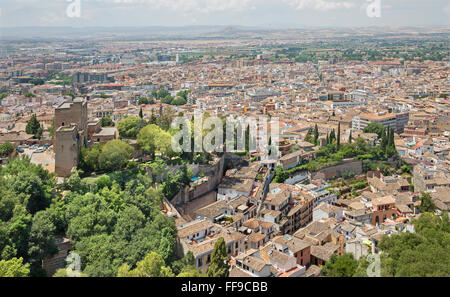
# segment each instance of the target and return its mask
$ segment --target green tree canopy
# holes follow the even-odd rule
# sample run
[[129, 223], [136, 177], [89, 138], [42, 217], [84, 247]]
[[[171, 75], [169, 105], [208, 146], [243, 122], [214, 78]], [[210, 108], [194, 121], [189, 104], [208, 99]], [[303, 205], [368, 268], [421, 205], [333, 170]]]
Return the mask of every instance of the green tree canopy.
[[378, 136], [378, 138], [381, 138], [385, 129], [383, 125], [378, 123], [370, 123], [370, 124], [366, 126], [363, 130], [364, 133], [376, 133]]
[[23, 264], [23, 258], [13, 258], [9, 260], [0, 260], [0, 277], [28, 277], [30, 272], [29, 265], [27, 264]]
[[164, 261], [161, 255], [155, 252], [152, 252], [146, 256], [143, 260], [138, 262], [135, 269], [129, 271], [129, 267], [127, 264], [123, 264], [118, 271], [118, 277], [173, 277], [174, 275], [170, 268], [171, 267], [164, 266]]
[[137, 139], [137, 143], [138, 147], [153, 156], [157, 153], [161, 153], [163, 157], [164, 156], [170, 156], [172, 153], [171, 139], [171, 135], [167, 132], [163, 130], [158, 126], [154, 124], [150, 124], [143, 128], [139, 133]]
[[101, 169], [106, 170], [116, 170], [124, 167], [133, 156], [134, 149], [127, 143], [121, 140], [116, 139], [108, 142], [103, 146], [100, 154], [98, 158], [98, 161]]
[[104, 127], [114, 127], [114, 122], [109, 115], [106, 116], [101, 119], [101, 126]]
[[436, 207], [429, 193], [422, 193], [421, 197], [420, 198], [421, 203], [419, 207], [420, 211], [423, 212], [434, 212], [436, 209]]
[[377, 247], [383, 251], [382, 257], [381, 268], [382, 276], [411, 277], [433, 277], [446, 276], [450, 275], [450, 236], [450, 224], [448, 214], [444, 212], [441, 217], [437, 216], [432, 213], [424, 213], [418, 219], [413, 221], [416, 233], [404, 232], [394, 235], [384, 235]]
[[9, 142], [4, 142], [6, 143], [0, 144], [0, 156], [7, 156], [11, 154], [15, 149], [13, 144]]
[[136, 138], [139, 132], [145, 125], [146, 124], [144, 120], [138, 117], [129, 116], [121, 120], [117, 123], [117, 128], [119, 132], [120, 137], [123, 138]]
[[227, 254], [227, 249], [223, 237], [220, 237], [215, 243], [211, 259], [211, 263], [208, 269], [207, 273], [208, 277], [228, 277], [229, 273], [229, 266]]
[[340, 256], [333, 254], [323, 267], [322, 266], [321, 273], [323, 276], [332, 277], [349, 277], [353, 276], [356, 271], [358, 267], [358, 264], [351, 253], [347, 253]]
[[41, 127], [40, 123], [37, 121], [36, 116], [37, 115], [33, 114], [30, 119], [27, 123], [26, 128], [26, 133], [34, 135], [36, 135]]

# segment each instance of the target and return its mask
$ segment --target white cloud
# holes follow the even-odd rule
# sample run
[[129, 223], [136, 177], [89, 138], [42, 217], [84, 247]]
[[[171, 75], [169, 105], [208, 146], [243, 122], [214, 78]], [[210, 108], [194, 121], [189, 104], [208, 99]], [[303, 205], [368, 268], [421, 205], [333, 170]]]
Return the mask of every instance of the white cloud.
[[349, 1], [340, 1], [320, 0], [282, 0], [287, 3], [293, 7], [297, 10], [310, 9], [321, 11], [326, 11], [340, 9], [347, 9], [351, 8], [355, 6], [355, 4]]
[[242, 11], [253, 8], [253, 4], [258, 0], [103, 0], [106, 2], [110, 2], [118, 4], [141, 4], [150, 6], [158, 9], [162, 8], [166, 8], [170, 9], [174, 11], [191, 12], [208, 13], [212, 12], [229, 11]]

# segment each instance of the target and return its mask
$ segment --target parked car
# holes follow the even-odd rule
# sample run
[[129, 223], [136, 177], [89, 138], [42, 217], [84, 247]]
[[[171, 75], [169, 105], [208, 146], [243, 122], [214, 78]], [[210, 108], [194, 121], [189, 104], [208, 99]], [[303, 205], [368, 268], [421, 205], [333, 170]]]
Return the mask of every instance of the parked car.
[[22, 153], [24, 152], [24, 149], [20, 147], [18, 147], [16, 148], [17, 152]]

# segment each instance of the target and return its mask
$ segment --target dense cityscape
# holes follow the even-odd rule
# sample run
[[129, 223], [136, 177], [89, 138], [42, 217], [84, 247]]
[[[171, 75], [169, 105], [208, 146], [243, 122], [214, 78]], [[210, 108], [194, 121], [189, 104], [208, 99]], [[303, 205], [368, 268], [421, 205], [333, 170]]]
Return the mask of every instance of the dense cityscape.
[[[161, 31], [160, 35], [120, 33], [48, 33], [47, 37], [19, 39], [13, 29], [4, 28], [0, 51], [0, 276], [27, 277], [175, 277], [365, 277], [378, 276], [411, 277], [450, 276], [450, 30], [449, 26], [381, 28], [260, 30], [242, 27], [191, 28], [189, 35]], [[174, 124], [177, 118], [187, 125], [182, 150], [177, 150], [180, 126]], [[211, 133], [216, 132], [212, 150], [206, 148]], [[236, 120], [235, 126], [228, 126], [230, 118]], [[259, 119], [253, 126], [247, 119]]]

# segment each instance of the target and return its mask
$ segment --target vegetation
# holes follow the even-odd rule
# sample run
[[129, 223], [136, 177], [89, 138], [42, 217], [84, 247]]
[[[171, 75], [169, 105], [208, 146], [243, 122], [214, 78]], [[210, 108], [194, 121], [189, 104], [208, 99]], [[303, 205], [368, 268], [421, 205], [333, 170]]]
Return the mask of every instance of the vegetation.
[[420, 200], [421, 204], [419, 207], [419, 208], [422, 213], [429, 212], [434, 212], [436, 209], [436, 207], [429, 193], [422, 193]]
[[33, 114], [28, 122], [27, 121], [26, 129], [25, 129], [27, 134], [31, 134], [34, 135], [34, 138], [39, 139], [41, 138], [43, 131], [42, 125], [37, 121], [36, 116], [37, 115]]
[[155, 101], [151, 96], [150, 98], [146, 97], [140, 97], [138, 101], [138, 105], [147, 104], [154, 104], [155, 102]]
[[[76, 173], [68, 180], [67, 187], [70, 191], [65, 197], [58, 209], [61, 230], [66, 230], [66, 234], [71, 237], [75, 250], [81, 257], [82, 269], [88, 276], [113, 276], [136, 268], [139, 270], [147, 265], [148, 259], [138, 265], [138, 263], [153, 251], [162, 257], [164, 265], [170, 266], [175, 259], [175, 249], [176, 229], [174, 220], [166, 217], [160, 211], [160, 206], [163, 195], [160, 187], [153, 187], [145, 169], [136, 168], [128, 171], [118, 171], [95, 178], [80, 179]], [[128, 269], [118, 270], [124, 263]]]
[[323, 267], [322, 267], [321, 271], [321, 275], [328, 277], [352, 277], [355, 273], [358, 267], [358, 262], [354, 259], [353, 254], [347, 253], [340, 256], [333, 254]]
[[446, 276], [450, 275], [450, 255], [448, 251], [450, 250], [450, 225], [448, 213], [443, 213], [441, 217], [435, 215], [431, 213], [423, 213], [417, 220], [413, 221], [415, 229], [415, 233], [408, 232], [390, 236], [384, 235], [378, 246], [383, 252], [381, 260], [381, 272], [382, 276], [410, 277], [433, 277]]
[[144, 127], [139, 133], [137, 137], [137, 144], [139, 148], [148, 153], [154, 158], [156, 153], [160, 153], [161, 155], [166, 157], [172, 155], [171, 139], [171, 135], [167, 132], [163, 130], [158, 126], [154, 124], [151, 124]]
[[130, 145], [123, 141], [116, 139], [117, 140], [112, 140], [106, 143], [102, 148], [101, 152], [98, 157], [98, 164], [100, 165], [100, 169], [107, 171], [112, 171], [120, 169], [125, 167], [130, 159], [133, 157], [134, 149]]
[[[43, 275], [41, 264], [45, 257], [56, 252], [56, 248], [53, 243], [56, 227], [51, 220], [50, 212], [46, 210], [52, 204], [52, 193], [56, 183], [56, 179], [40, 166], [30, 163], [29, 157], [9, 159], [7, 164], [0, 168], [0, 259], [7, 261], [22, 258], [24, 263], [28, 264], [31, 276]], [[18, 266], [18, 262], [14, 260], [8, 264], [2, 261], [2, 265]]]
[[117, 128], [119, 132], [119, 136], [122, 138], [136, 138], [139, 132], [146, 124], [146, 122], [142, 119], [138, 117], [129, 116], [117, 122]]
[[101, 122], [101, 126], [104, 127], [114, 127], [114, 122], [109, 115], [108, 116], [102, 117]]
[[[396, 157], [397, 153], [392, 141], [393, 137], [393, 133], [390, 133], [391, 141], [374, 146], [369, 145], [364, 139], [359, 137], [351, 143], [341, 143], [337, 151], [337, 142], [331, 132], [327, 145], [323, 146], [318, 150], [315, 153], [316, 158], [312, 160], [304, 160], [303, 163], [296, 167], [283, 171], [281, 167], [276, 168], [274, 182], [283, 182], [288, 178], [297, 172], [306, 170], [311, 171], [316, 171], [328, 166], [336, 165], [344, 159], [348, 158], [352, 158], [363, 161], [363, 169], [365, 173], [370, 170], [374, 171], [379, 169], [386, 175], [390, 175], [391, 171], [390, 166], [383, 163], [385, 161], [390, 157]], [[348, 178], [354, 177], [354, 173], [353, 176], [345, 176]], [[386, 134], [385, 138], [389, 137]]]
[[23, 264], [23, 259], [21, 258], [12, 258], [9, 260], [0, 260], [0, 277], [25, 277], [29, 276], [30, 271], [29, 266], [28, 264]]
[[174, 275], [170, 267], [164, 266], [164, 260], [161, 255], [160, 255], [155, 252], [152, 252], [146, 256], [143, 260], [138, 262], [135, 269], [129, 270], [128, 264], [123, 264], [119, 269], [117, 277], [173, 277]]
[[2, 144], [0, 144], [0, 157], [3, 157], [8, 156], [12, 153], [13, 153], [15, 149], [13, 144], [10, 143], [10, 142], [6, 142]]
[[208, 269], [207, 273], [208, 277], [228, 277], [229, 273], [229, 265], [228, 261], [227, 252], [224, 239], [221, 236], [215, 243], [211, 259], [211, 263]]
[[79, 168], [86, 172], [101, 171], [112, 171], [125, 168], [129, 160], [133, 157], [134, 149], [127, 143], [121, 140], [112, 140], [103, 145], [99, 143], [94, 145], [92, 149], [82, 148], [80, 155], [80, 161]]

